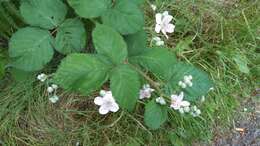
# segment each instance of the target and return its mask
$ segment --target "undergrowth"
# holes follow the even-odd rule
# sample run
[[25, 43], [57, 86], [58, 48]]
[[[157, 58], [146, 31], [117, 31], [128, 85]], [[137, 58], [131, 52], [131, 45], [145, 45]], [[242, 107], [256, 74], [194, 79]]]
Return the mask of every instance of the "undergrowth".
[[[103, 117], [97, 114], [97, 107], [92, 103], [95, 96], [87, 97], [65, 93], [59, 93], [62, 98], [60, 102], [56, 105], [51, 105], [48, 101], [47, 93], [42, 86], [34, 80], [35, 76], [29, 79], [19, 83], [13, 83], [2, 89], [0, 93], [0, 143], [7, 146], [18, 145], [52, 145], [56, 146], [75, 145], [78, 143], [81, 145], [146, 145], [197, 145], [193, 143], [204, 143], [208, 144], [214, 142], [214, 138], [226, 131], [230, 126], [233, 121], [234, 115], [239, 108], [239, 103], [245, 98], [249, 98], [254, 90], [257, 86], [256, 82], [259, 77], [259, 66], [257, 63], [259, 59], [260, 33], [260, 13], [259, 9], [260, 3], [257, 1], [232, 1], [228, 2], [216, 1], [212, 2], [198, 1], [184, 1], [156, 0], [145, 3], [144, 9], [146, 14], [146, 30], [150, 37], [155, 36], [154, 30], [154, 13], [148, 3], [156, 4], [158, 13], [166, 9], [175, 17], [176, 31], [169, 40], [165, 40], [168, 47], [178, 55], [179, 59], [187, 61], [202, 68], [210, 74], [215, 84], [215, 89], [206, 100], [201, 107], [202, 113], [202, 118], [196, 119], [187, 116], [175, 115], [171, 115], [175, 119], [168, 125], [166, 125], [155, 131], [151, 131], [146, 128], [143, 123], [143, 112], [141, 107], [138, 108], [138, 112], [134, 114], [121, 111], [115, 114]], [[13, 28], [7, 31], [6, 35], [0, 34], [8, 40], [9, 32], [13, 32]]]

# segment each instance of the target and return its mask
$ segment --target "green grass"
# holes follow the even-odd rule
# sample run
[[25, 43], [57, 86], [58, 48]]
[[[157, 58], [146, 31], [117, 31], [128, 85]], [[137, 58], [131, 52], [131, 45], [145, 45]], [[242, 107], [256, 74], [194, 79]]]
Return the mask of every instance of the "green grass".
[[[120, 146], [125, 145], [149, 145], [153, 146], [164, 145], [189, 145], [196, 143], [204, 143], [208, 144], [214, 141], [214, 137], [220, 135], [228, 129], [233, 121], [234, 115], [239, 108], [239, 103], [246, 98], [250, 98], [251, 93], [257, 86], [256, 82], [259, 77], [259, 67], [257, 60], [259, 56], [260, 37], [260, 12], [259, 10], [260, 2], [254, 1], [242, 1], [236, 2], [231, 0], [225, 3], [217, 2], [193, 1], [187, 0], [183, 1], [159, 0], [152, 2], [158, 6], [158, 13], [167, 10], [175, 16], [176, 32], [172, 34], [169, 40], [165, 40], [168, 46], [177, 54], [179, 59], [187, 61], [202, 68], [210, 74], [215, 84], [215, 90], [211, 92], [204, 103], [198, 102], [202, 111], [201, 118], [194, 118], [171, 113], [172, 120], [158, 130], [154, 131], [149, 130], [144, 126], [143, 119], [143, 105], [139, 105], [135, 113], [120, 112], [103, 117], [98, 114], [97, 108], [93, 103], [94, 96], [88, 97], [65, 93], [59, 93], [61, 100], [57, 105], [50, 104], [43, 86], [36, 81], [32, 80], [27, 80], [21, 83], [11, 84], [0, 91], [0, 140], [7, 146], [20, 145], [31, 145], [44, 146], [48, 145], [59, 146], [69, 146], [74, 145], [78, 142], [82, 145], [116, 145]], [[150, 39], [156, 35], [154, 31], [155, 15], [147, 3], [144, 7], [146, 18], [146, 29]]]

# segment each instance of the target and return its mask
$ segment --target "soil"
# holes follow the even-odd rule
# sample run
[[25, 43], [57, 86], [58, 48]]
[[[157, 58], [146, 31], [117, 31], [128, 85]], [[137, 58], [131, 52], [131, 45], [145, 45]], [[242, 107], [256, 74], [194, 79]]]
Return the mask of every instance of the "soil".
[[234, 123], [234, 125], [232, 129], [221, 136], [216, 137], [215, 144], [214, 142], [213, 146], [260, 146], [260, 103], [259, 98], [258, 100], [260, 94], [259, 90], [257, 90], [255, 96], [256, 94], [256, 98], [251, 98], [245, 102], [240, 111], [239, 110], [237, 115], [240, 116], [235, 119], [237, 119]]

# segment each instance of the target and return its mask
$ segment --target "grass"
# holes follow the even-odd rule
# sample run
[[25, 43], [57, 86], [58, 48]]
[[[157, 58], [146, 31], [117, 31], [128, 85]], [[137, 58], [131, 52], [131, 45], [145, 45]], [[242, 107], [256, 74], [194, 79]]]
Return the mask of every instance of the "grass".
[[[58, 93], [62, 98], [60, 102], [56, 105], [50, 104], [43, 86], [37, 82], [32, 78], [19, 83], [13, 83], [2, 89], [0, 93], [0, 142], [7, 146], [24, 145], [31, 145], [43, 146], [47, 145], [60, 146], [67, 146], [75, 145], [79, 142], [80, 145], [101, 145], [116, 146], [127, 145], [131, 146], [142, 145], [149, 145], [154, 146], [163, 145], [201, 145], [201, 143], [209, 144], [213, 142], [215, 137], [217, 137], [230, 128], [237, 110], [239, 111], [240, 103], [245, 98], [250, 98], [253, 90], [258, 86], [256, 82], [259, 78], [259, 67], [258, 63], [260, 40], [260, 25], [259, 10], [260, 2], [256, 1], [231, 1], [226, 2], [218, 1], [207, 2], [203, 1], [156, 0], [149, 2], [157, 5], [157, 11], [160, 12], [167, 10], [175, 16], [176, 32], [172, 34], [169, 40], [165, 40], [168, 47], [177, 54], [179, 59], [187, 61], [197, 66], [199, 66], [210, 74], [215, 84], [215, 90], [210, 93], [205, 102], [201, 103], [198, 101], [202, 110], [202, 116], [199, 118], [194, 118], [177, 114], [171, 114], [173, 120], [158, 130], [154, 131], [148, 130], [143, 123], [143, 108], [140, 104], [135, 113], [120, 112], [103, 117], [98, 114], [97, 108], [93, 103], [94, 96], [85, 97], [74, 94], [64, 93]], [[155, 13], [151, 10], [147, 1], [144, 7], [146, 19], [146, 28], [150, 39], [156, 35], [153, 30], [154, 28], [154, 17]]]

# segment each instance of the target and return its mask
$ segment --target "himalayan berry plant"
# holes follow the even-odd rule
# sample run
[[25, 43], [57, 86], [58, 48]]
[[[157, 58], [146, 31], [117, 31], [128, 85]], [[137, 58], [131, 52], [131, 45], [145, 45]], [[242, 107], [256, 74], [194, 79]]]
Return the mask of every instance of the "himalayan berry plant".
[[[9, 44], [9, 55], [12, 61], [11, 66], [17, 69], [30, 72], [41, 70], [51, 61], [54, 55], [55, 51], [67, 56], [62, 60], [56, 72], [49, 83], [48, 92], [55, 95], [50, 99], [53, 103], [57, 102], [56, 90], [58, 85], [65, 90], [70, 91], [78, 92], [84, 95], [88, 95], [101, 89], [105, 83], [109, 83], [109, 87], [111, 91], [100, 90], [100, 96], [95, 98], [94, 103], [100, 106], [99, 111], [100, 114], [106, 114], [110, 112], [117, 112], [120, 108], [130, 112], [135, 111], [138, 100], [143, 100], [145, 104], [144, 121], [147, 126], [152, 129], [158, 129], [164, 122], [173, 120], [167, 114], [178, 111], [181, 114], [189, 113], [194, 117], [199, 116], [201, 112], [195, 105], [200, 99], [205, 97], [209, 90], [213, 85], [207, 74], [199, 69], [189, 64], [177, 60], [175, 55], [166, 48], [150, 48], [146, 46], [147, 38], [144, 29], [144, 18], [142, 12], [139, 7], [144, 0], [66, 0], [75, 13], [66, 14], [69, 9], [62, 0], [22, 0], [20, 8], [21, 14], [28, 26], [20, 29], [11, 37]], [[155, 29], [157, 33], [161, 32], [168, 38], [167, 33], [172, 33], [174, 29], [174, 25], [169, 22], [173, 19], [167, 12], [156, 14], [156, 24]], [[87, 44], [93, 44], [95, 51], [88, 52], [84, 49], [86, 46], [87, 38], [92, 38], [93, 42]], [[42, 73], [37, 78], [44, 82], [48, 77]], [[94, 26], [93, 31], [91, 26], [84, 23], [88, 19]], [[88, 32], [92, 32], [91, 36], [87, 36]], [[162, 41], [159, 46], [163, 45]]]

